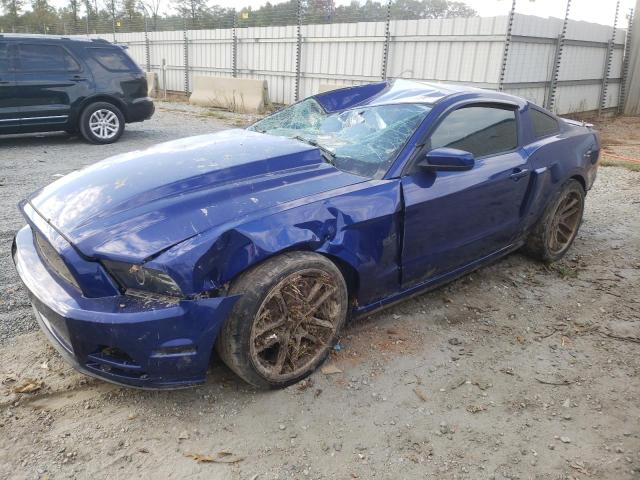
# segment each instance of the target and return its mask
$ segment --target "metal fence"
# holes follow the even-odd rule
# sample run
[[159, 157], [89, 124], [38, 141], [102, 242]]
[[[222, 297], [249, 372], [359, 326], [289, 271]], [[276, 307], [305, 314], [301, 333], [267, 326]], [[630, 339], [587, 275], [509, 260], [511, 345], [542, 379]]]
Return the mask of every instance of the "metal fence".
[[261, 79], [267, 80], [271, 101], [278, 103], [291, 103], [295, 100], [318, 92], [322, 84], [349, 85], [389, 78], [403, 78], [460, 83], [491, 89], [499, 89], [522, 96], [562, 114], [616, 108], [620, 99], [626, 31], [608, 26], [549, 18], [542, 18], [516, 14], [512, 16], [409, 20], [334, 24], [326, 24], [128, 33], [118, 33], [116, 40], [128, 46], [131, 54], [141, 65], [158, 74], [162, 88], [189, 93], [194, 74]]
[[326, 84], [349, 85], [389, 78], [402, 78], [459, 83], [514, 93], [562, 114], [616, 109], [624, 99], [625, 49], [632, 39], [624, 29], [617, 28], [619, 12], [616, 7], [614, 26], [610, 26], [569, 20], [569, 0], [565, 19], [534, 17], [515, 13], [515, 1], [508, 15], [493, 17], [470, 17], [403, 20], [394, 19], [390, 9], [372, 14], [381, 21], [332, 23], [320, 20], [316, 23], [299, 10], [285, 18], [274, 16], [268, 22], [270, 26], [248, 26], [237, 12], [219, 22], [216, 28], [206, 28], [183, 19], [181, 28], [175, 28], [176, 21], [157, 24], [152, 27], [147, 19], [127, 33], [115, 25], [108, 34], [88, 34], [127, 45], [133, 58], [147, 70], [158, 73], [160, 88], [190, 93], [194, 74], [259, 79], [267, 80], [271, 102], [287, 104], [317, 92]]

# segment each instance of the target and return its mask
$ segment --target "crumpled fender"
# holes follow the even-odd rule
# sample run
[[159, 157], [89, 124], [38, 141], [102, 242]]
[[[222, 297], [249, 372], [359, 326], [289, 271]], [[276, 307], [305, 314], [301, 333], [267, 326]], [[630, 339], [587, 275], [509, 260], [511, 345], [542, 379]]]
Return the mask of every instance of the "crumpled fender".
[[208, 231], [174, 247], [149, 263], [150, 268], [158, 261], [183, 285], [191, 278], [192, 293], [218, 288], [231, 281], [245, 270], [272, 256], [285, 251], [300, 250], [319, 252], [348, 265], [360, 279], [372, 278], [375, 270], [380, 281], [373, 284], [359, 281], [356, 295], [360, 304], [367, 303], [398, 289], [399, 281], [400, 230], [402, 205], [400, 186], [398, 180], [368, 181], [343, 189], [344, 193], [336, 195], [335, 191], [307, 198], [308, 203], [298, 202], [293, 206], [285, 205], [278, 211], [271, 212], [227, 228]]

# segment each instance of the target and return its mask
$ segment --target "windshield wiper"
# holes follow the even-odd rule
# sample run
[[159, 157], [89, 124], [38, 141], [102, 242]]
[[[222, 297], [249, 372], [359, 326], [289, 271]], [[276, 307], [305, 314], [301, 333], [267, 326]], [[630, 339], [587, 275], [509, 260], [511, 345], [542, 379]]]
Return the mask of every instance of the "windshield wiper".
[[328, 164], [335, 165], [336, 154], [327, 148], [318, 143], [317, 141], [297, 135], [291, 138], [304, 142], [318, 148], [321, 152]]

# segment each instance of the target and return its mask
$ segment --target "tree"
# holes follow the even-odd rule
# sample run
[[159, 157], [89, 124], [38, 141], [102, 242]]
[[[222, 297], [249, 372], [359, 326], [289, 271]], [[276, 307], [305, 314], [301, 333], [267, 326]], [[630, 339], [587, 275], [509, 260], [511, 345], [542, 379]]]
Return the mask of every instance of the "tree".
[[69, 0], [68, 12], [71, 20], [71, 25], [73, 33], [77, 30], [78, 22], [78, 14], [80, 6], [80, 0]]
[[174, 7], [181, 17], [185, 19], [190, 19], [190, 26], [197, 26], [199, 20], [201, 21], [207, 17], [209, 13], [206, 0], [174, 0]]
[[20, 16], [21, 16], [25, 1], [23, 0], [0, 0], [3, 8], [10, 21], [13, 25], [17, 25]]
[[162, 0], [149, 0], [141, 3], [146, 9], [150, 13], [152, 21], [152, 26], [153, 30], [157, 30], [159, 15], [159, 11], [161, 6]]
[[122, 0], [121, 9], [121, 16], [126, 20], [128, 24], [130, 29], [135, 25], [141, 25], [140, 21], [142, 14], [139, 10], [140, 7], [136, 0]]

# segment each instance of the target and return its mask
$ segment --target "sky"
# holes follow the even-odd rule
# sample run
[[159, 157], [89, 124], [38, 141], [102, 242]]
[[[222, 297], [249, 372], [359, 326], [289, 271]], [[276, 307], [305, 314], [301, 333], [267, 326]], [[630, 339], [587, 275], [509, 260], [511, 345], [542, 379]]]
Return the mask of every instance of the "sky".
[[[574, 20], [579, 20], [612, 25], [614, 16], [616, 0], [572, 0], [570, 18]], [[517, 0], [516, 11], [520, 13], [546, 17], [551, 16], [563, 18], [566, 6], [566, 0]], [[476, 10], [480, 16], [506, 15], [511, 7], [511, 0], [465, 0], [467, 4]], [[225, 7], [234, 7], [239, 9], [245, 6], [250, 6], [254, 9], [265, 3], [267, 0], [209, 0], [209, 4], [215, 4]], [[636, 0], [621, 0], [619, 27], [626, 27], [626, 15], [631, 7], [635, 6]], [[58, 7], [64, 6], [68, 0], [51, 0], [52, 4]], [[335, 0], [336, 4], [349, 4], [351, 0]], [[162, 0], [167, 7], [171, 5], [171, 0]], [[271, 0], [271, 4], [281, 3], [277, 0]]]

